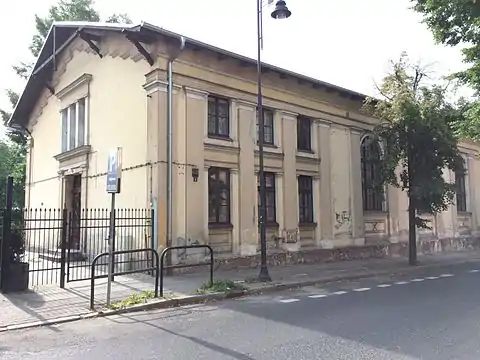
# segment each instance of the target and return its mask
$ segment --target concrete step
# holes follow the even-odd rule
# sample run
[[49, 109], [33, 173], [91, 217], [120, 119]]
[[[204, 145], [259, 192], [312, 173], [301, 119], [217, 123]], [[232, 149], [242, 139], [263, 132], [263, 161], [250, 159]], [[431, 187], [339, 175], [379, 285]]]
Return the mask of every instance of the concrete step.
[[[43, 259], [49, 261], [58, 263], [61, 262], [61, 249], [50, 249], [38, 254], [38, 255], [40, 259]], [[66, 255], [69, 261], [83, 261], [87, 260], [87, 256], [80, 250], [66, 250]]]

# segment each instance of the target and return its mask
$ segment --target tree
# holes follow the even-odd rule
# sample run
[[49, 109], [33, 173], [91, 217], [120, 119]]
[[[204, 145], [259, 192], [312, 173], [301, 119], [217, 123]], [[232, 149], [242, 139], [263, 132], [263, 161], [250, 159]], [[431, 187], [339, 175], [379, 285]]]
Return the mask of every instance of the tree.
[[[33, 36], [29, 47], [33, 60], [39, 55], [50, 28], [54, 21], [85, 21], [96, 22], [100, 21], [100, 15], [94, 8], [94, 0], [59, 0], [58, 3], [50, 7], [45, 17], [35, 15], [35, 22], [36, 32]], [[5, 153], [11, 156], [18, 156], [15, 162], [19, 167], [14, 170], [23, 169], [23, 174], [18, 174], [15, 184], [14, 195], [23, 197], [24, 181], [19, 180], [25, 177], [26, 141], [25, 137], [17, 133], [9, 132], [8, 134], [9, 140], [13, 143], [11, 152]], [[34, 61], [30, 59], [13, 67], [13, 69], [22, 79], [27, 79], [32, 70], [34, 65]], [[113, 14], [106, 21], [111, 22], [132, 23], [127, 14]], [[19, 95], [11, 89], [7, 89], [6, 94], [13, 110], [18, 100]], [[0, 109], [0, 118], [6, 126], [11, 116], [11, 110]], [[18, 199], [18, 204], [24, 201]]]
[[416, 238], [416, 228], [428, 228], [426, 220], [422, 218], [421, 214], [430, 214], [434, 215], [446, 210], [453, 201], [455, 193], [455, 184], [446, 182], [442, 174], [446, 168], [460, 174], [464, 169], [463, 160], [460, 155], [454, 133], [450, 126], [458, 115], [458, 110], [446, 101], [446, 89], [439, 86], [428, 86], [423, 83], [425, 72], [418, 66], [412, 66], [406, 55], [402, 54], [398, 62], [394, 62], [391, 73], [385, 77], [378, 88], [383, 98], [379, 100], [367, 99], [366, 108], [382, 121], [375, 129], [375, 133], [384, 145], [381, 182], [406, 190], [409, 201], [409, 264], [414, 265], [417, 261]]
[[[3, 202], [6, 197], [6, 180], [9, 175], [13, 176], [16, 186], [14, 186], [13, 201], [13, 207], [23, 208], [24, 204], [24, 195], [25, 173], [24, 169], [25, 163], [25, 153], [22, 146], [11, 142], [0, 141], [0, 197]], [[1, 204], [2, 208], [5, 204]]]
[[[465, 70], [452, 74], [452, 78], [458, 79], [461, 84], [470, 86], [476, 93], [477, 99], [480, 94], [480, 1], [470, 0], [410, 0], [414, 4], [413, 9], [422, 15], [424, 22], [432, 32], [437, 43], [439, 43], [450, 46], [456, 46], [461, 45], [464, 62], [470, 66]], [[480, 101], [467, 101], [462, 98], [459, 102], [459, 107], [463, 109], [463, 116], [454, 125], [457, 135], [463, 138], [480, 141]]]
[[106, 22], [111, 23], [131, 24], [132, 24], [132, 21], [128, 15], [128, 14], [123, 13], [121, 14], [112, 14], [106, 21]]

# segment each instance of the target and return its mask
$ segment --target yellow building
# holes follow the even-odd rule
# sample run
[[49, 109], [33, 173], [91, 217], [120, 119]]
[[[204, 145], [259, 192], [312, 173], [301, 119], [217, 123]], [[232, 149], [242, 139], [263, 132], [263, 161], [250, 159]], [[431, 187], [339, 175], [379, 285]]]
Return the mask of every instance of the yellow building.
[[[105, 188], [108, 154], [113, 148], [122, 147], [122, 191], [117, 198], [118, 208], [157, 208], [156, 240], [159, 247], [165, 245], [166, 161], [166, 122], [167, 112], [166, 71], [168, 54], [180, 36], [149, 24], [120, 26], [111, 24], [81, 23], [57, 23], [53, 27], [12, 117], [12, 122], [26, 127], [32, 134], [27, 169], [26, 202], [28, 208], [108, 208], [110, 200]], [[263, 65], [265, 117], [265, 161], [267, 185], [268, 254], [286, 254], [284, 260], [295, 258], [296, 254], [319, 254], [323, 257], [371, 256], [388, 251], [393, 254], [404, 251], [408, 228], [406, 194], [390, 186], [381, 197], [370, 186], [376, 158], [381, 157], [381, 147], [368, 136], [376, 120], [361, 113], [364, 95], [268, 65]], [[231, 258], [258, 254], [258, 220], [258, 158], [256, 114], [256, 61], [187, 38], [186, 47], [174, 64], [173, 119], [173, 243], [179, 238], [211, 244], [219, 256]], [[431, 220], [433, 231], [419, 231], [419, 251], [432, 251], [475, 246], [479, 227], [480, 191], [476, 193], [474, 185], [480, 176], [479, 146], [472, 143], [461, 143], [461, 150], [465, 157], [468, 174], [456, 179], [459, 189], [456, 205]], [[455, 182], [455, 174], [445, 173], [446, 177]], [[328, 253], [324, 249], [340, 249]]]

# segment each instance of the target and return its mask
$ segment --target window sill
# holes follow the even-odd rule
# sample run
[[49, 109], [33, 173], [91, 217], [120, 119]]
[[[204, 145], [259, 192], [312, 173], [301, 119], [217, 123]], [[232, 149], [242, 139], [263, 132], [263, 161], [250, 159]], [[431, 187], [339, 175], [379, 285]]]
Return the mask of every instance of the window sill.
[[208, 134], [208, 139], [217, 140], [222, 141], [233, 142], [234, 140], [228, 136], [224, 136], [212, 134]]
[[209, 223], [208, 226], [209, 229], [224, 230], [229, 230], [233, 229], [233, 225], [230, 223]]
[[270, 223], [266, 223], [265, 226], [268, 229], [277, 229], [279, 228], [279, 224], [275, 222], [268, 222]]
[[387, 215], [387, 211], [381, 210], [365, 210], [363, 211], [365, 216], [383, 216]]
[[311, 222], [313, 223], [300, 223], [298, 224], [299, 228], [308, 229], [312, 229], [317, 227], [317, 223], [315, 222]]
[[91, 145], [85, 145], [78, 147], [61, 153], [54, 156], [54, 157], [59, 163], [64, 162], [77, 157], [85, 155], [89, 153], [91, 149]]
[[472, 212], [466, 211], [457, 211], [457, 216], [463, 216], [468, 217], [472, 216]]
[[303, 149], [297, 148], [297, 155], [315, 155], [315, 152], [311, 149]]

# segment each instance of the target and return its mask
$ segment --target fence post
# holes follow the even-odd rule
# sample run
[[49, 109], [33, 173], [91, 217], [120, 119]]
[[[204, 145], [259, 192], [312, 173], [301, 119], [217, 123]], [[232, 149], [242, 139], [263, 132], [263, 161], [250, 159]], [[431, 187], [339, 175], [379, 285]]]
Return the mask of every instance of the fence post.
[[[155, 246], [155, 240], [154, 242], [155, 236], [155, 222], [154, 224], [155, 218], [155, 211], [152, 207], [151, 212], [151, 237], [150, 242], [151, 248], [156, 251], [158, 250], [154, 248]], [[153, 269], [155, 262], [155, 258], [152, 253], [151, 264]], [[154, 272], [152, 269], [152, 274], [153, 276]]]
[[62, 217], [61, 240], [61, 257], [60, 280], [60, 288], [65, 288], [66, 266], [67, 245], [68, 217], [68, 213], [67, 209], [63, 209], [62, 212]]
[[1, 244], [0, 255], [0, 291], [5, 290], [5, 284], [9, 275], [10, 263], [10, 241], [12, 213], [13, 201], [13, 179], [12, 175], [7, 177], [6, 192], [6, 207], [3, 216], [2, 240]]

